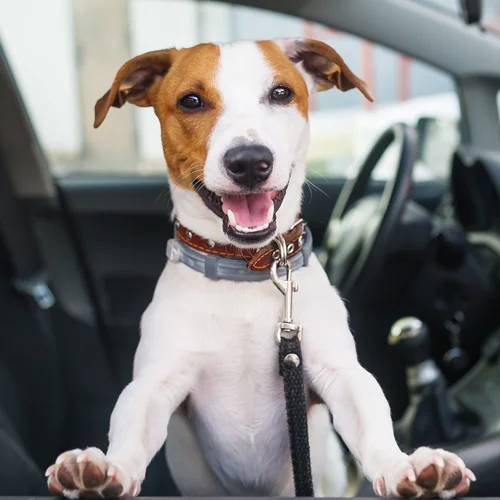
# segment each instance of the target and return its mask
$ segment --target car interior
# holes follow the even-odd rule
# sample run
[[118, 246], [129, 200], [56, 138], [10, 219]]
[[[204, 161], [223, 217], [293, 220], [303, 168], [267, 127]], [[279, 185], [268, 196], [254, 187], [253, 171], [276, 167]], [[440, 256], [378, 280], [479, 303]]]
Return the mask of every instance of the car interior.
[[[500, 495], [500, 309], [500, 1], [416, 0], [239, 0], [235, 1], [141, 0], [102, 2], [98, 0], [49, 1], [44, 8], [64, 11], [70, 20], [57, 39], [59, 17], [51, 17], [53, 33], [36, 43], [30, 31], [44, 11], [31, 0], [2, 2], [0, 9], [0, 496], [48, 496], [44, 471], [63, 450], [93, 446], [106, 449], [109, 417], [120, 392], [131, 379], [133, 358], [139, 338], [139, 322], [166, 261], [166, 242], [173, 234], [166, 167], [161, 161], [154, 118], [142, 110], [115, 115], [99, 134], [91, 129], [93, 105], [126, 57], [171, 43], [179, 45], [208, 39], [265, 38], [300, 35], [322, 39], [336, 48], [374, 90], [375, 105], [365, 105], [351, 93], [320, 96], [313, 105], [310, 167], [302, 214], [312, 233], [316, 252], [330, 279], [346, 300], [360, 361], [379, 380], [391, 406], [398, 441], [406, 451], [422, 445], [448, 448], [458, 453], [478, 477], [469, 495], [491, 497]], [[163, 451], [149, 465], [142, 496], [179, 496], [169, 472]], [[57, 71], [70, 71], [46, 50], [72, 35], [74, 93], [63, 93]], [[57, 145], [72, 134], [66, 116], [77, 123], [74, 155]], [[354, 496], [374, 496], [370, 485], [363, 481], [352, 490]], [[184, 24], [176, 27], [169, 8], [183, 16]], [[21, 12], [27, 25], [19, 30]], [[174, 31], [165, 35], [163, 22]]]

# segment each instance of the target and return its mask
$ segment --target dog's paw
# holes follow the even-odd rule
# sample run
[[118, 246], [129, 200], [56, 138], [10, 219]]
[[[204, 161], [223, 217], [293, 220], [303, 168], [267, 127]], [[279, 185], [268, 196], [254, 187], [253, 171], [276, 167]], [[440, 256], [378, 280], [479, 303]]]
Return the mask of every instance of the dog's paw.
[[386, 473], [375, 479], [373, 483], [374, 490], [377, 495], [401, 498], [434, 498], [438, 497], [446, 499], [465, 495], [469, 490], [470, 482], [476, 480], [473, 472], [467, 469], [463, 461], [456, 455], [444, 450], [421, 447], [405, 459], [389, 468]]
[[54, 495], [63, 496], [70, 499], [83, 498], [116, 498], [122, 496], [137, 496], [140, 490], [140, 485], [138, 481], [126, 475], [119, 465], [109, 462], [103, 452], [96, 448], [88, 448], [84, 451], [77, 449], [63, 453], [57, 458], [56, 463], [48, 468], [46, 473], [48, 488]]

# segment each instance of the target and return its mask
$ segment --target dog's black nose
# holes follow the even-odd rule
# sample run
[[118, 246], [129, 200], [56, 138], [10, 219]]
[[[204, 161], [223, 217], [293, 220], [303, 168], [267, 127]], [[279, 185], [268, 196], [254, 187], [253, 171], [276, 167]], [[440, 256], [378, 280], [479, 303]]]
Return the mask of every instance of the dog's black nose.
[[230, 178], [239, 185], [250, 189], [267, 180], [271, 174], [273, 165], [273, 155], [271, 151], [268, 147], [261, 145], [241, 145], [233, 148], [227, 151], [224, 156], [224, 164]]

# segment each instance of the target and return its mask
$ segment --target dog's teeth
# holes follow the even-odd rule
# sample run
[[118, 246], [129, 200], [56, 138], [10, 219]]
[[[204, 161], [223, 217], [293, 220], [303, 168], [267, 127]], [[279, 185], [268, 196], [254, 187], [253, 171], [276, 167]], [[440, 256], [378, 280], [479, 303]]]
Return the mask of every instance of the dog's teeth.
[[264, 225], [253, 227], [244, 227], [239, 225], [235, 225], [234, 227], [237, 231], [245, 233], [251, 233], [260, 231], [265, 229], [269, 227], [269, 223], [262, 224]]
[[236, 218], [232, 210], [228, 209], [227, 214], [229, 221], [230, 224], [238, 229]]
[[272, 221], [274, 216], [274, 203], [269, 207], [267, 215], [267, 222], [269, 225]]

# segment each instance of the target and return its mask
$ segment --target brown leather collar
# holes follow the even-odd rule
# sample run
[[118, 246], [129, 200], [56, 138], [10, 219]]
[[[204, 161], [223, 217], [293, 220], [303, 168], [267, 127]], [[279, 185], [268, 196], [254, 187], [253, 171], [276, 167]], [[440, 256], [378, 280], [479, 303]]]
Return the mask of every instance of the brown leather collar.
[[[219, 244], [203, 238], [189, 230], [176, 221], [175, 226], [178, 239], [188, 246], [205, 253], [219, 256], [244, 260], [248, 262], [248, 269], [258, 271], [269, 269], [278, 255], [274, 252], [279, 252], [274, 242], [264, 248], [258, 249], [242, 249], [229, 244]], [[301, 251], [305, 229], [305, 224], [301, 219], [287, 232], [282, 235], [286, 243], [289, 258], [293, 257]]]

